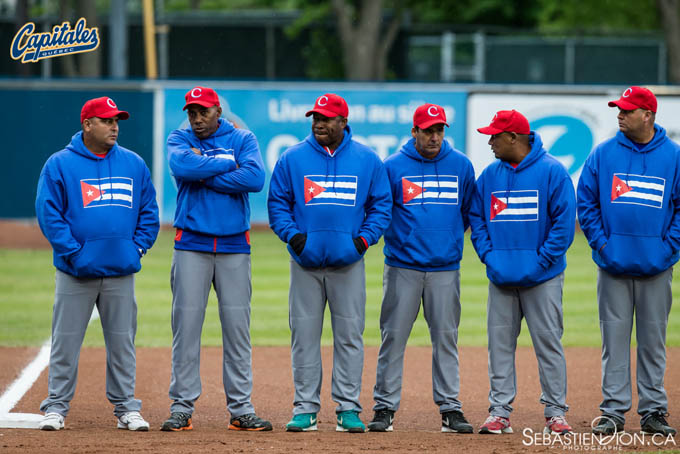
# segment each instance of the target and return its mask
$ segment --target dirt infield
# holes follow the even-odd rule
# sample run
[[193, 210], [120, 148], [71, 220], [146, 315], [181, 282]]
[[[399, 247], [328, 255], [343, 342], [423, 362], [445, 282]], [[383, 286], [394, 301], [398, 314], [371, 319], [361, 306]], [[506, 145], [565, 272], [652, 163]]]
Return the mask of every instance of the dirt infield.
[[[284, 347], [258, 347], [253, 354], [254, 388], [253, 401], [258, 413], [272, 421], [275, 430], [270, 433], [241, 433], [226, 430], [227, 420], [225, 400], [221, 382], [221, 349], [205, 347], [202, 354], [203, 394], [197, 403], [193, 432], [162, 433], [157, 429], [168, 415], [169, 401], [167, 394], [170, 376], [170, 349], [147, 348], [138, 350], [137, 396], [143, 400], [143, 414], [152, 426], [149, 433], [133, 433], [116, 429], [112, 409], [105, 396], [105, 351], [100, 348], [84, 349], [81, 356], [78, 387], [66, 425], [66, 430], [55, 432], [21, 429], [0, 429], [0, 452], [90, 453], [95, 452], [157, 452], [161, 453], [256, 452], [280, 453], [299, 451], [306, 453], [326, 452], [367, 453], [455, 452], [506, 453], [562, 451], [562, 447], [524, 446], [531, 438], [523, 434], [525, 427], [539, 432], [543, 426], [542, 407], [538, 404], [539, 390], [536, 361], [531, 348], [520, 348], [517, 355], [519, 391], [511, 421], [515, 430], [513, 435], [465, 435], [440, 433], [440, 417], [432, 400], [430, 348], [409, 346], [406, 357], [402, 405], [396, 416], [393, 433], [348, 434], [335, 432], [334, 409], [330, 396], [331, 348], [324, 348], [324, 376], [319, 431], [315, 433], [287, 434], [282, 428], [291, 416], [293, 396], [289, 349]], [[600, 371], [599, 350], [592, 348], [569, 348], [567, 352], [569, 379], [568, 402], [571, 407], [567, 417], [577, 432], [588, 433], [591, 420], [598, 414]], [[474, 347], [461, 348], [461, 397], [466, 415], [477, 428], [486, 418], [488, 385], [486, 349]], [[4, 390], [38, 351], [34, 348], [0, 348], [0, 390]], [[361, 402], [364, 407], [362, 417], [366, 422], [372, 415], [372, 389], [375, 379], [377, 348], [371, 347], [366, 350]], [[669, 349], [666, 382], [672, 414], [680, 396], [680, 349]], [[46, 370], [30, 391], [12, 411], [36, 414], [47, 389]], [[628, 414], [627, 431], [637, 431], [641, 425], [634, 410]], [[680, 418], [671, 414], [669, 421], [674, 427], [680, 425]], [[631, 445], [622, 449], [655, 448]], [[676, 447], [667, 443], [666, 448]]]

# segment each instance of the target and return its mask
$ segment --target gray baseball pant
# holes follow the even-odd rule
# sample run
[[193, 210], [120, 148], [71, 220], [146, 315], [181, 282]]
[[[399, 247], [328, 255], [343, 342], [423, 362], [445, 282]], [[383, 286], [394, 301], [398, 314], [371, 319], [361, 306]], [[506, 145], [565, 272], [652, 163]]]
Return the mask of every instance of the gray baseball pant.
[[568, 409], [566, 402], [567, 382], [566, 363], [561, 341], [563, 330], [562, 295], [564, 272], [548, 281], [532, 287], [501, 287], [490, 282], [487, 310], [490, 391], [489, 396], [490, 406], [489, 411], [491, 415], [509, 418], [517, 389], [516, 380], [515, 355], [518, 334], [520, 334], [522, 317], [526, 319], [537, 359], [541, 390], [540, 403], [545, 405], [544, 414], [546, 418], [564, 415]]
[[337, 404], [336, 412], [349, 411], [363, 411], [359, 402], [364, 358], [363, 335], [365, 320], [366, 289], [364, 260], [362, 258], [353, 264], [342, 267], [303, 268], [291, 259], [291, 280], [289, 296], [289, 323], [291, 331], [291, 355], [295, 393], [293, 414], [316, 413], [320, 410], [320, 394], [323, 374], [320, 345], [326, 301], [330, 308], [333, 336], [333, 367], [331, 387], [331, 396]]
[[429, 327], [432, 346], [432, 380], [434, 401], [438, 406], [441, 413], [455, 410], [460, 411], [462, 406], [458, 399], [459, 389], [459, 367], [457, 341], [461, 309], [460, 300], [460, 275], [458, 270], [427, 272], [385, 265], [383, 280], [383, 295], [380, 322], [382, 340], [378, 359], [376, 384], [374, 388], [374, 410], [388, 409], [394, 411], [399, 409], [402, 385], [404, 354], [408, 339], [422, 302], [424, 315]]
[[173, 346], [172, 351], [172, 372], [169, 395], [172, 402], [170, 411], [193, 414], [195, 402], [201, 394], [200, 361], [201, 335], [210, 289], [213, 285], [218, 301], [218, 308], [222, 329], [223, 355], [223, 382], [228, 410], [233, 417], [255, 412], [251, 403], [252, 383], [250, 329], [250, 300], [252, 292], [249, 254], [228, 254], [175, 250], [171, 269]]
[[600, 325], [602, 340], [602, 388], [603, 400], [599, 407], [602, 412], [625, 422], [625, 414], [632, 406], [630, 347], [633, 318], [635, 316], [637, 347], [637, 372], [638, 412], [644, 421], [647, 417], [656, 412], [667, 413], [667, 396], [664, 387], [664, 378], [666, 363], [666, 331], [672, 303], [672, 267], [664, 272], [648, 277], [616, 276], [599, 268], [597, 290]]
[[80, 350], [94, 306], [98, 307], [106, 348], [106, 397], [114, 406], [114, 414], [118, 417], [129, 411], [140, 411], [142, 402], [134, 397], [136, 368], [135, 339], [137, 324], [137, 306], [134, 294], [134, 275], [118, 277], [92, 278], [76, 278], [57, 269], [55, 281], [55, 301], [53, 309], [51, 351], [48, 378], [48, 397], [41, 403], [40, 410], [45, 413], [54, 412], [66, 417], [70, 408], [70, 403], [75, 394]]

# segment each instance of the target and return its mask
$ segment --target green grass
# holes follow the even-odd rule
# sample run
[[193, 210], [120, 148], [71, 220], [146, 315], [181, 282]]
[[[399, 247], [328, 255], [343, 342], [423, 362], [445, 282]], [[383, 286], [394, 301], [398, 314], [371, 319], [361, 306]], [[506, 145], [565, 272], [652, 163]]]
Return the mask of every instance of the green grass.
[[[39, 345], [50, 336], [54, 281], [51, 251], [0, 249], [0, 346], [22, 346]], [[288, 308], [289, 258], [283, 243], [270, 232], [253, 232], [251, 238], [253, 246], [252, 261], [253, 288], [251, 334], [253, 345], [289, 345]], [[162, 231], [154, 247], [143, 260], [143, 269], [136, 277], [136, 293], [139, 308], [137, 346], [170, 346], [172, 337], [170, 328], [171, 298], [169, 279], [173, 238], [172, 231]], [[564, 345], [569, 346], [600, 346], [596, 296], [596, 268], [590, 257], [590, 250], [582, 234], [577, 234], [574, 244], [569, 250], [564, 293]], [[462, 313], [459, 336], [460, 345], [486, 345], [486, 315], [487, 281], [484, 269], [467, 238], [461, 270]], [[383, 256], [380, 244], [369, 249], [366, 259], [367, 295], [365, 340], [367, 345], [379, 345], [379, 317], [382, 289]], [[203, 332], [203, 345], [221, 345], [221, 334], [216, 299], [212, 291]], [[410, 345], [429, 345], [429, 334], [421, 311], [410, 338]], [[674, 305], [668, 329], [668, 346], [680, 346], [680, 310]], [[84, 344], [91, 346], [103, 346], [103, 339], [99, 322], [90, 325]], [[331, 344], [330, 315], [327, 309], [323, 339], [324, 344]], [[519, 345], [532, 345], [525, 323], [519, 341]], [[673, 283], [674, 302], [680, 294], [680, 284]]]

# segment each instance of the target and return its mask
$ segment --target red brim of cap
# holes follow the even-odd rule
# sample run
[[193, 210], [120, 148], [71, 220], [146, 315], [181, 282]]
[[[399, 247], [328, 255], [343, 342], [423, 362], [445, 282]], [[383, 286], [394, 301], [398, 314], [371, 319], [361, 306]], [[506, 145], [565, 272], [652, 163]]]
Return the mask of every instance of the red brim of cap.
[[120, 121], [121, 120], [127, 120], [130, 116], [128, 112], [119, 110], [115, 110], [105, 113], [106, 114], [97, 115], [97, 117], [102, 118], [111, 118], [117, 115]]
[[315, 108], [307, 112], [305, 115], [307, 117], [311, 116], [314, 113], [318, 113], [326, 117], [330, 118], [334, 118], [341, 115], [335, 112], [328, 110], [319, 108]]
[[503, 130], [489, 126], [485, 127], [479, 128], [476, 130], [480, 133], [488, 135], [494, 135], [503, 132]]
[[639, 108], [640, 107], [636, 105], [621, 99], [618, 100], [612, 101], [611, 100], [608, 104], [609, 107], [618, 107], [624, 110], [635, 110]]
[[434, 119], [436, 120], [422, 122], [421, 124], [415, 125], [419, 128], [422, 129], [426, 129], [436, 124], [443, 124], [448, 127], [449, 127], [448, 123], [438, 120]]
[[193, 100], [190, 102], [186, 103], [184, 107], [183, 106], [183, 110], [186, 110], [190, 105], [195, 104], [208, 108], [213, 106], [216, 105], [208, 101], [197, 100]]

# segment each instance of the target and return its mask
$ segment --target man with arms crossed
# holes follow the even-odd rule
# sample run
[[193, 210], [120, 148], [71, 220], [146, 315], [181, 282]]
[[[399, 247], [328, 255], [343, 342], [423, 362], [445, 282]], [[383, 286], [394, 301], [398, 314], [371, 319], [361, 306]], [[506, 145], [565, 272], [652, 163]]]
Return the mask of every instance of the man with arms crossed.
[[251, 280], [249, 222], [250, 210], [248, 193], [261, 191], [264, 183], [264, 168], [256, 138], [251, 132], [236, 128], [227, 120], [220, 118], [222, 111], [217, 93], [212, 88], [196, 87], [185, 94], [185, 107], [191, 128], [173, 130], [167, 140], [168, 162], [178, 186], [177, 205], [174, 224], [177, 230], [171, 271], [173, 348], [172, 357], [172, 373], [169, 395], [172, 400], [170, 417], [161, 426], [162, 431], [191, 430], [194, 405], [201, 393], [200, 366], [201, 333], [211, 286], [215, 288], [222, 330], [223, 352], [223, 383], [230, 415], [229, 430], [272, 431], [271, 423], [258, 417], [251, 402], [252, 384], [250, 321]]

